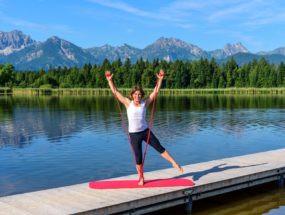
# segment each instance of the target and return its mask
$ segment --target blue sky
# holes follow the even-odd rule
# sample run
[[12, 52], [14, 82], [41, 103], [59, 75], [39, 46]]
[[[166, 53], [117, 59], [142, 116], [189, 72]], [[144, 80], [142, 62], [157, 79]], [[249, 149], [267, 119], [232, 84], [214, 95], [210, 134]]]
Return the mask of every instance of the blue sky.
[[0, 0], [0, 31], [20, 30], [29, 35], [35, 40], [44, 41], [53, 35], [67, 40], [83, 48], [96, 47], [106, 44], [114, 46], [119, 46], [125, 43], [139, 48], [143, 48], [152, 43], [160, 37], [174, 37], [198, 46], [207, 51], [221, 48], [227, 43], [233, 43], [240, 42], [248, 48], [253, 53], [260, 51], [269, 51], [279, 47], [285, 47], [285, 2], [280, 0], [202, 0], [176, 0], [140, 0], [70, 0]]

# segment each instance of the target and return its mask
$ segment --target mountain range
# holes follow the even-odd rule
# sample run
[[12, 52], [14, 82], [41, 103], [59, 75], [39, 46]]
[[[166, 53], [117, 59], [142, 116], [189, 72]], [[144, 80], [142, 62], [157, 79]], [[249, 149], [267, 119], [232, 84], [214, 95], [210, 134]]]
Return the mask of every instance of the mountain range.
[[0, 64], [10, 63], [14, 66], [16, 70], [32, 70], [47, 69], [51, 67], [65, 67], [82, 66], [87, 63], [96, 64], [100, 64], [106, 59], [113, 61], [120, 58], [123, 62], [127, 58], [134, 62], [141, 58], [149, 60], [157, 59], [169, 61], [182, 60], [197, 60], [201, 58], [206, 58], [208, 59], [215, 58], [218, 63], [222, 63], [227, 61], [231, 57], [235, 58], [238, 64], [242, 65], [255, 59], [259, 59], [263, 57], [271, 63], [278, 64], [282, 61], [285, 62], [285, 47], [281, 47], [268, 52], [263, 51], [256, 53], [252, 53], [244, 46], [240, 42], [233, 44], [226, 44], [222, 49], [218, 49], [211, 51], [206, 51], [195, 45], [186, 42], [176, 38], [168, 38], [162, 37], [158, 39], [153, 43], [142, 49], [137, 48], [126, 44], [116, 47], [108, 45], [107, 44], [100, 47], [94, 47], [85, 49], [63, 39], [53, 36], [42, 42], [34, 40], [29, 36], [18, 30], [8, 32], [0, 32]]

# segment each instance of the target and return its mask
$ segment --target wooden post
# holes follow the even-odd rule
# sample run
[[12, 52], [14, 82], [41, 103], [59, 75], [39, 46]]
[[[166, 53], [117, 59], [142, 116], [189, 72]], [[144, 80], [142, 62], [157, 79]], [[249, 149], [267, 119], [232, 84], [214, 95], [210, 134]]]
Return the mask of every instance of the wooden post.
[[191, 189], [184, 192], [184, 193], [186, 196], [185, 203], [186, 201], [185, 210], [187, 215], [191, 215], [192, 213], [193, 205], [193, 201], [192, 196], [193, 190]]
[[282, 188], [284, 187], [284, 174], [280, 174], [280, 177], [278, 181], [279, 187]]

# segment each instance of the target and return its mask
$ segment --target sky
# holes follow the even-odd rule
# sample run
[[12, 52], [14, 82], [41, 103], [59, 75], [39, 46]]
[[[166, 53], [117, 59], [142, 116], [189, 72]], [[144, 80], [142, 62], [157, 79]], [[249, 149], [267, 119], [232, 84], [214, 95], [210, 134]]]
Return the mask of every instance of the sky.
[[42, 42], [53, 36], [57, 36], [83, 48], [99, 47], [108, 44], [114, 46], [120, 46], [127, 44], [139, 48], [144, 48], [154, 42], [161, 37], [174, 37], [195, 45], [207, 51], [223, 48], [225, 44], [241, 42], [250, 52], [269, 51], [281, 47], [285, 47], [285, 1], [280, 0], [176, 0], [62, 0], [0, 0], [0, 31], [8, 32], [14, 30], [19, 30], [33, 39]]

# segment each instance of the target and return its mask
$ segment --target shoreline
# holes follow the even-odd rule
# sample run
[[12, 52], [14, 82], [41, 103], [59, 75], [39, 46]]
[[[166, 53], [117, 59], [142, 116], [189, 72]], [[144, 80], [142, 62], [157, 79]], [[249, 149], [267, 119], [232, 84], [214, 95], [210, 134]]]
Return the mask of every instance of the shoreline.
[[[227, 88], [195, 89], [164, 89], [160, 89], [159, 94], [167, 96], [176, 95], [186, 96], [187, 95], [247, 95], [262, 95], [266, 94], [273, 95], [281, 95], [285, 94], [285, 88]], [[109, 88], [10, 88], [4, 87], [0, 89], [0, 95], [54, 95], [63, 96], [74, 95], [81, 96], [79, 95], [96, 96], [106, 96], [113, 95]], [[123, 95], [128, 95], [131, 89], [129, 88], [117, 88]], [[154, 90], [153, 89], [145, 89], [146, 95]]]

